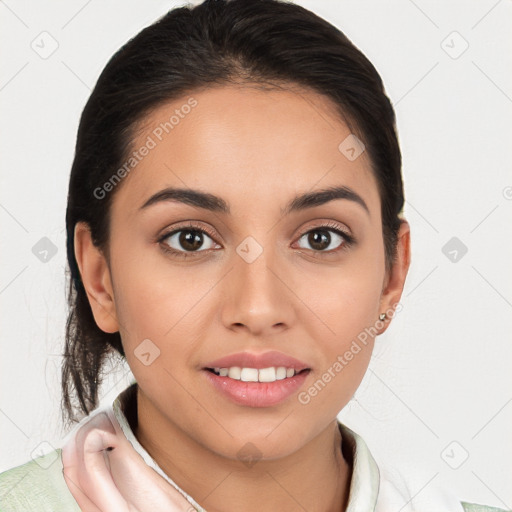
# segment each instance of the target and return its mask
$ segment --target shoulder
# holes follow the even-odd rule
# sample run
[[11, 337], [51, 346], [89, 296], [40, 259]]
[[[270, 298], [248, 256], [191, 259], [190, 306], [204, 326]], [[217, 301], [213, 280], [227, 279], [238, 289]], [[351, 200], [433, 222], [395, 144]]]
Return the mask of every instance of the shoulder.
[[59, 448], [22, 464], [0, 473], [0, 512], [28, 512], [32, 511], [43, 512], [57, 512], [61, 511], [72, 512], [81, 512], [79, 507], [68, 488], [63, 475], [61, 449]]
[[487, 506], [485, 505], [470, 503], [462, 501], [463, 502], [461, 502], [465, 512], [511, 512], [504, 509]]

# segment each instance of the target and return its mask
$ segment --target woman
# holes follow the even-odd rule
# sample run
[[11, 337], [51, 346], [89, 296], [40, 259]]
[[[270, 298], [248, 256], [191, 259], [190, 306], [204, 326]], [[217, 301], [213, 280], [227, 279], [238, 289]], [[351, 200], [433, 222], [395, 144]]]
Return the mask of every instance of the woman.
[[[367, 370], [376, 336], [384, 332], [397, 312], [410, 261], [409, 225], [402, 215], [404, 199], [394, 112], [376, 70], [339, 30], [300, 6], [273, 0], [232, 0], [175, 9], [123, 46], [107, 64], [82, 114], [70, 181], [67, 212], [68, 260], [71, 273], [70, 304], [63, 374], [63, 406], [69, 420], [79, 422], [56, 451], [0, 475], [4, 510], [79, 510], [88, 511], [233, 510], [382, 511], [405, 510], [468, 511], [497, 510], [462, 502], [450, 494], [432, 489], [419, 501], [401, 490], [377, 465], [363, 439], [336, 419], [353, 395]], [[136, 380], [108, 406], [97, 407], [102, 366], [113, 349], [126, 358]]]

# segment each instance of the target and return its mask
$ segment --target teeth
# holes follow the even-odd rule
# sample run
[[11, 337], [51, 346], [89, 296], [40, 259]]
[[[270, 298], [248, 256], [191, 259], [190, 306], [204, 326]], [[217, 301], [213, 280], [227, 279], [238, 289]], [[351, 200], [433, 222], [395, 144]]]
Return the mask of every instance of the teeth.
[[228, 373], [229, 378], [235, 379], [236, 380], [240, 380], [241, 378], [241, 368], [237, 367], [230, 367]]
[[227, 368], [221, 368], [217, 367], [213, 369], [216, 374], [222, 377], [228, 377], [235, 380], [240, 380], [246, 382], [273, 382], [287, 378], [293, 377], [296, 373], [293, 368], [279, 367], [270, 367], [262, 369], [233, 367]]
[[258, 382], [258, 373], [259, 373], [257, 369], [249, 368], [243, 368], [241, 371], [241, 375], [240, 380], [244, 381], [245, 382]]
[[285, 379], [287, 375], [286, 374], [287, 372], [285, 367], [278, 367], [276, 371], [276, 378], [277, 380], [281, 380]]
[[276, 369], [273, 367], [268, 367], [270, 368], [260, 369], [259, 372], [258, 378], [259, 382], [274, 382], [276, 379]]

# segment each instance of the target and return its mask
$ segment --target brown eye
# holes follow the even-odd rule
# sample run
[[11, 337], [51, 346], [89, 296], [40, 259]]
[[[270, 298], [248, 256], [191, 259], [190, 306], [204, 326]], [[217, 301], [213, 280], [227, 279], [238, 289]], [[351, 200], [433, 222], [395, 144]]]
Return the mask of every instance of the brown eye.
[[301, 248], [311, 249], [318, 252], [323, 252], [334, 251], [347, 244], [350, 244], [350, 237], [338, 230], [331, 228], [316, 228], [309, 231], [300, 237], [299, 241], [305, 239], [309, 247], [303, 247]]
[[215, 244], [214, 242], [204, 231], [196, 229], [180, 229], [182, 230], [177, 230], [165, 236], [162, 240], [163, 243], [167, 245], [173, 250], [177, 252], [202, 252], [202, 250], [211, 249]]

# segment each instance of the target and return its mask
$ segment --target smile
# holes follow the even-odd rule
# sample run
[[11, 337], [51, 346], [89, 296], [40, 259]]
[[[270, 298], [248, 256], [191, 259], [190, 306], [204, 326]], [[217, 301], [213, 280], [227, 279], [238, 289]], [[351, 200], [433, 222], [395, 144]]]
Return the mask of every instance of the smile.
[[269, 383], [293, 377], [297, 373], [294, 368], [287, 368], [283, 366], [263, 368], [261, 369], [244, 367], [244, 368], [234, 366], [227, 368], [221, 368], [217, 367], [208, 369], [220, 377], [227, 377], [236, 380], [246, 382], [265, 382]]

